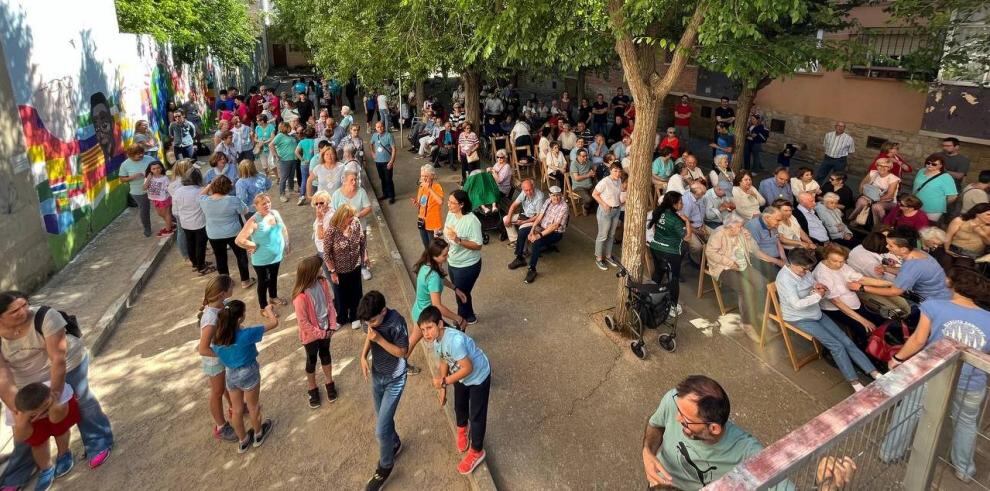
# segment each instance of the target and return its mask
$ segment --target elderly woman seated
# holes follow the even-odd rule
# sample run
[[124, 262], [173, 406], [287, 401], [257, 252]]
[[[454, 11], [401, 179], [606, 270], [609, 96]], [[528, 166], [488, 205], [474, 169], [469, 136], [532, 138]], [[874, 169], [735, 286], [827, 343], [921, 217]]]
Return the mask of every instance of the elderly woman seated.
[[846, 263], [849, 256], [849, 250], [841, 245], [832, 243], [824, 247], [824, 258], [813, 271], [814, 279], [826, 287], [820, 306], [826, 315], [846, 329], [858, 347], [865, 348], [870, 334], [884, 319], [864, 307], [858, 295], [861, 285], [872, 286], [888, 286], [893, 284], [889, 281], [875, 278], [861, 274]]
[[834, 193], [826, 193], [823, 197], [821, 202], [817, 204], [815, 210], [826, 229], [831, 242], [838, 243], [848, 247], [853, 247], [857, 244], [853, 241], [853, 234], [849, 228], [843, 220], [843, 214], [839, 204], [840, 199], [838, 195]]
[[773, 259], [762, 252], [749, 231], [744, 228], [744, 220], [736, 214], [730, 214], [725, 219], [724, 225], [716, 229], [709, 239], [705, 251], [709, 272], [716, 279], [736, 292], [743, 330], [753, 340], [760, 341], [755, 326], [760, 320], [766, 291], [767, 280], [754, 264], [754, 260], [772, 262]]
[[788, 263], [777, 275], [776, 284], [780, 302], [782, 319], [786, 322], [811, 335], [829, 350], [839, 370], [855, 391], [863, 390], [863, 386], [855, 370], [854, 364], [875, 379], [881, 375], [869, 359], [836, 324], [830, 317], [824, 315], [819, 304], [828, 292], [827, 288], [810, 273], [815, 266], [815, 258], [812, 252], [802, 249], [794, 249], [788, 253]]

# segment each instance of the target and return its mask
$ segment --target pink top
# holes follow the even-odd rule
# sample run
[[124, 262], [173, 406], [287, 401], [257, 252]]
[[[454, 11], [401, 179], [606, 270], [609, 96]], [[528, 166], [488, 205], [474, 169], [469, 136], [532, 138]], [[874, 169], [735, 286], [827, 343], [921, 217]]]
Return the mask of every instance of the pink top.
[[304, 292], [296, 296], [293, 300], [293, 304], [298, 323], [299, 331], [299, 337], [302, 344], [306, 344], [319, 340], [329, 338], [337, 328], [336, 319], [336, 313], [333, 304], [333, 299], [328, 281], [324, 278], [319, 278], [318, 281], [324, 292], [327, 303], [329, 326], [327, 330], [320, 329], [318, 323], [316, 309], [311, 298]]

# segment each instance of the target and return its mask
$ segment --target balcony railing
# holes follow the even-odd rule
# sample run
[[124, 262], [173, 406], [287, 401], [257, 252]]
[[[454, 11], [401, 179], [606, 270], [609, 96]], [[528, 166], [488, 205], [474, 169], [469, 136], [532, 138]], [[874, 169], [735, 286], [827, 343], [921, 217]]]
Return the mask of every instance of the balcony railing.
[[[957, 446], [965, 447], [964, 441], [969, 438], [975, 439], [976, 455], [986, 454], [988, 444], [986, 404], [978, 387], [959, 391], [960, 381], [967, 387], [971, 378], [990, 371], [990, 356], [944, 338], [925, 349], [897, 368], [771, 445], [707, 487], [706, 491], [781, 490], [864, 490], [897, 489], [902, 490], [949, 489], [965, 487], [954, 475], [969, 472], [952, 466]], [[960, 425], [961, 407], [979, 404], [979, 415], [971, 422], [972, 434], [956, 428], [954, 432], [944, 426], [950, 418]], [[990, 489], [987, 476], [985, 471], [969, 480], [969, 489]], [[964, 363], [976, 368], [967, 375], [959, 375]]]
[[940, 56], [945, 42], [945, 35], [926, 37], [919, 36], [916, 29], [908, 27], [892, 27], [890, 28], [865, 28], [850, 36], [850, 42], [857, 44], [861, 54], [860, 59], [851, 66], [849, 71], [858, 75], [870, 77], [929, 81], [934, 80], [938, 72]]

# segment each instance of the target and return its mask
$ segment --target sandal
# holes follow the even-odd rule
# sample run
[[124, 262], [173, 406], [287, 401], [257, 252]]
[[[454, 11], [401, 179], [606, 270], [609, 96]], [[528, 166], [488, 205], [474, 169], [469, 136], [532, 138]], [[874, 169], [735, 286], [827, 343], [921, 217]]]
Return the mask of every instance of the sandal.
[[254, 278], [250, 278], [249, 280], [241, 282], [241, 287], [244, 289], [250, 288], [252, 286], [256, 284], [257, 280]]
[[288, 302], [287, 301], [277, 297], [269, 298], [269, 302], [280, 306], [284, 306], [288, 304]]
[[215, 267], [211, 265], [212, 266], [207, 266], [197, 270], [201, 277], [217, 271]]

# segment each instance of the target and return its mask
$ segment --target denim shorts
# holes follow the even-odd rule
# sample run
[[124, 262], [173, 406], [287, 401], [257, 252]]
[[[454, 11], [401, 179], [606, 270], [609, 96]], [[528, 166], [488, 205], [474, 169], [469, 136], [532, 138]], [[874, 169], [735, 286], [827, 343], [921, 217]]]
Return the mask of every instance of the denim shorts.
[[210, 357], [202, 356], [202, 370], [205, 375], [209, 377], [213, 377], [222, 374], [225, 369], [219, 359], [214, 357]]
[[238, 368], [228, 368], [226, 371], [226, 388], [229, 390], [249, 391], [258, 387], [260, 383], [260, 368], [257, 362]]

